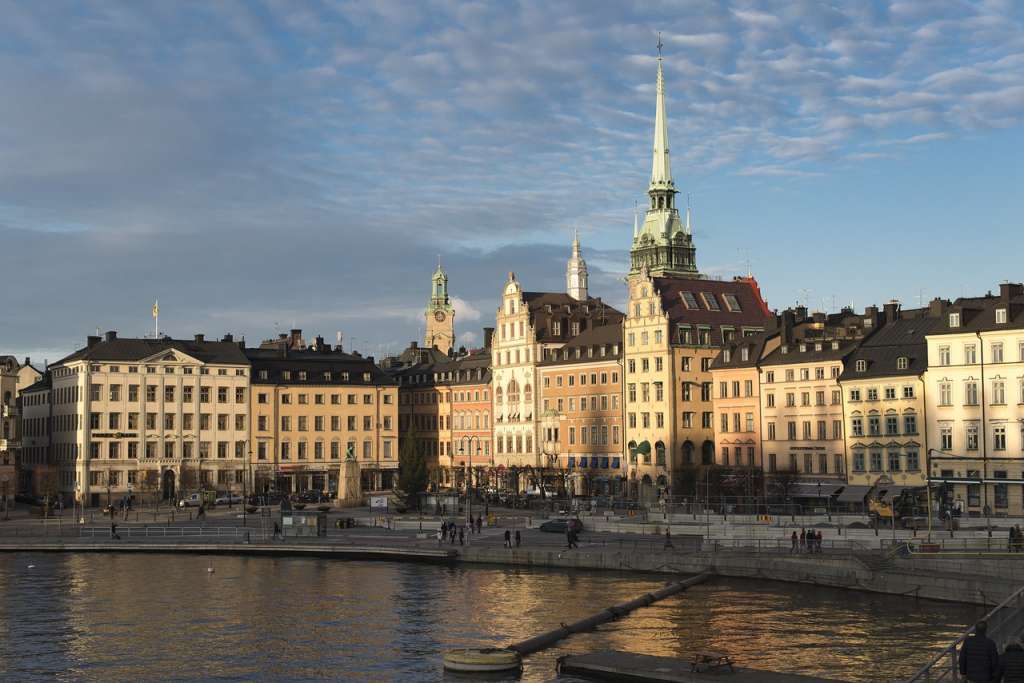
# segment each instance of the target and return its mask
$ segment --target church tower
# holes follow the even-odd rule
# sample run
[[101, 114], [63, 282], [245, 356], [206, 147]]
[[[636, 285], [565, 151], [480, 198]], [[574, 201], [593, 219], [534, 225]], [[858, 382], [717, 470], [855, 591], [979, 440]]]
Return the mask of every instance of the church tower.
[[631, 275], [646, 271], [653, 276], [702, 277], [697, 270], [688, 209], [686, 224], [681, 221], [675, 198], [677, 193], [671, 171], [665, 104], [665, 91], [661, 50], [662, 45], [659, 39], [659, 48], [656, 94], [656, 108], [651, 179], [648, 190], [649, 204], [642, 226], [634, 225], [634, 235], [631, 250]]
[[448, 354], [454, 344], [454, 310], [450, 302], [448, 291], [448, 277], [439, 261], [438, 266], [432, 277], [430, 300], [425, 311], [426, 328], [424, 344], [427, 348], [435, 346], [444, 353]]
[[568, 295], [578, 301], [585, 301], [588, 297], [588, 273], [586, 263], [580, 254], [580, 245], [578, 237], [578, 231], [575, 232], [572, 247], [572, 254], [567, 264], [566, 281], [566, 290]]

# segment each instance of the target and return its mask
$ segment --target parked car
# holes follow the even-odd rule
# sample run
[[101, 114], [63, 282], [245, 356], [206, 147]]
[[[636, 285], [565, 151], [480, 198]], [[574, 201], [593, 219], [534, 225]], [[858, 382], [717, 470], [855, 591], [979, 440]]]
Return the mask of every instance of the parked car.
[[292, 501], [302, 503], [319, 503], [329, 500], [328, 496], [321, 491], [317, 490], [308, 490], [296, 495], [292, 496]]
[[249, 497], [249, 504], [258, 506], [263, 505], [276, 505], [280, 504], [284, 497], [279, 492], [267, 492], [269, 493], [254, 494]]
[[555, 518], [542, 523], [539, 528], [541, 532], [562, 533], [566, 533], [570, 527], [578, 533], [583, 531], [583, 524], [579, 519], [573, 518]]
[[183, 498], [179, 502], [179, 506], [183, 508], [192, 507], [198, 507], [206, 502], [202, 493], [193, 493]]
[[239, 504], [243, 502], [242, 496], [238, 494], [228, 493], [224, 493], [217, 496], [215, 500], [215, 505], [230, 505]]

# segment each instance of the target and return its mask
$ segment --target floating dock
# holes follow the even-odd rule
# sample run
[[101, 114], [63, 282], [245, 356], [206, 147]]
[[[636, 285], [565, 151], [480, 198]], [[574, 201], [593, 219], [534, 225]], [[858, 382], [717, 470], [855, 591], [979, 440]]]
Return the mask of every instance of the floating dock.
[[840, 683], [834, 680], [808, 676], [736, 667], [731, 671], [727, 668], [697, 673], [692, 671], [689, 661], [675, 658], [645, 655], [616, 651], [599, 653], [563, 656], [558, 661], [558, 674], [572, 674], [594, 679], [621, 681], [629, 681], [637, 683]]

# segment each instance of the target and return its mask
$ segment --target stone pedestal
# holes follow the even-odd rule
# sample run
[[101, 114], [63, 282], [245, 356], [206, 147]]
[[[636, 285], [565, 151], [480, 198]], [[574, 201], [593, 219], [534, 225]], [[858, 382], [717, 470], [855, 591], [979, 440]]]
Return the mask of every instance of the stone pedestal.
[[342, 507], [356, 507], [361, 505], [362, 501], [360, 470], [358, 462], [352, 459], [347, 459], [341, 463], [338, 480], [338, 491], [337, 506]]

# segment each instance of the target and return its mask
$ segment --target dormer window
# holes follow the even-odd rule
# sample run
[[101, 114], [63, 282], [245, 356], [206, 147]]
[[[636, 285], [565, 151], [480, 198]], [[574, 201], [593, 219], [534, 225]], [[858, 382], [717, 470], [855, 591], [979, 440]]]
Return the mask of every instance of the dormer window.
[[909, 365], [909, 361], [908, 357], [902, 356], [897, 358], [897, 369], [904, 370], [908, 369]]
[[820, 342], [816, 342], [815, 345], [815, 351], [822, 351], [822, 343]]
[[731, 353], [729, 349], [724, 349], [723, 352], [723, 360], [725, 363], [729, 363], [731, 359]]
[[863, 325], [865, 329], [870, 328], [873, 326], [873, 319], [869, 317], [865, 317], [863, 321]]
[[1007, 321], [1007, 308], [998, 308], [995, 312], [995, 320], [996, 324], [1005, 324]]
[[867, 364], [866, 360], [857, 360], [855, 366], [857, 372], [866, 372]]
[[801, 343], [799, 346], [799, 350], [801, 353], [806, 352], [807, 349], [806, 344]]
[[783, 354], [787, 354], [789, 349], [787, 345], [782, 345], [780, 349], [780, 353]]
[[839, 348], [839, 342], [835, 340], [831, 342], [831, 349], [834, 350], [838, 350]]
[[741, 350], [741, 360], [745, 362], [749, 360], [749, 349], [745, 347], [744, 346]]
[[949, 328], [960, 328], [960, 313], [949, 313]]

